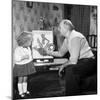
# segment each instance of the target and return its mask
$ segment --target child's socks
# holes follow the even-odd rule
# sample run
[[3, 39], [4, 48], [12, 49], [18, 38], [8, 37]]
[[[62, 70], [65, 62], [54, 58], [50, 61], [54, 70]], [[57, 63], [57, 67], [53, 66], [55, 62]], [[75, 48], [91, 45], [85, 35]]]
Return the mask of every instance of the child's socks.
[[22, 83], [18, 83], [18, 87], [19, 95], [23, 94], [23, 84]]
[[27, 82], [23, 82], [23, 92], [26, 93], [27, 91]]
[[23, 92], [27, 94], [31, 94], [30, 93], [27, 89], [27, 82], [23, 82]]

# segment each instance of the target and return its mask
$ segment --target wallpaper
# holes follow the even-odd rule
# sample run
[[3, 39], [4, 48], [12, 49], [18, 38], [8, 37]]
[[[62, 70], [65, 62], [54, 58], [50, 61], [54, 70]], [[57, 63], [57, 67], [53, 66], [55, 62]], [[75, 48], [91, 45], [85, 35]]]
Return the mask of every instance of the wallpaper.
[[52, 3], [54, 4], [50, 3], [35, 2], [31, 2], [23, 1], [13, 0], [12, 9], [12, 16], [13, 22], [12, 20], [13, 25], [12, 23], [13, 39], [13, 49], [17, 46], [16, 39], [19, 36], [21, 32], [25, 31], [40, 30], [42, 28], [43, 28], [43, 23], [41, 23], [41, 20], [45, 19], [46, 24], [44, 25], [45, 29], [44, 27], [45, 30], [49, 30], [52, 29], [53, 25], [54, 27], [56, 23], [57, 24], [63, 17], [63, 6], [60, 4]]
[[[16, 38], [22, 33], [20, 32], [27, 31], [38, 30], [42, 29], [47, 30], [52, 30], [55, 25], [56, 27], [60, 20], [61, 21], [64, 17], [64, 8], [63, 4], [55, 3], [49, 3], [37, 2], [33, 2], [23, 1], [13, 0], [12, 5], [12, 28], [13, 44], [13, 50], [15, 49], [17, 45], [16, 40]], [[97, 34], [97, 7], [93, 7], [95, 6], [91, 7], [90, 18], [90, 35], [93, 34]], [[55, 43], [57, 44], [58, 48], [59, 49], [62, 44], [63, 40], [64, 39], [60, 37], [58, 33], [60, 33], [55, 29], [53, 30]], [[43, 19], [45, 22], [45, 24], [43, 24]], [[67, 14], [66, 16], [68, 16]], [[75, 16], [74, 14], [73, 16]]]

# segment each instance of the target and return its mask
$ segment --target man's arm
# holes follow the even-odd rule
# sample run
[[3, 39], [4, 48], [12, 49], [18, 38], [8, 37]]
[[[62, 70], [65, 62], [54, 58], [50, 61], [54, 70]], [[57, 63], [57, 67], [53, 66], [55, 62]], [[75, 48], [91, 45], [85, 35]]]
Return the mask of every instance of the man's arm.
[[51, 56], [57, 57], [61, 57], [65, 55], [64, 54], [68, 51], [67, 44], [67, 39], [65, 39], [60, 49], [58, 50], [60, 51], [52, 51], [46, 50], [47, 54]]
[[81, 45], [81, 38], [77, 37], [73, 39], [71, 43], [71, 48], [70, 55], [71, 55], [69, 60], [71, 63], [72, 64], [76, 64], [79, 58]]
[[78, 60], [80, 53], [81, 42], [81, 38], [77, 37], [78, 38], [74, 38], [71, 43], [71, 47], [70, 56], [69, 62], [68, 60], [67, 65], [70, 64], [76, 64]]
[[59, 67], [59, 76], [61, 76], [61, 73], [64, 68], [71, 64], [76, 64], [78, 60], [80, 51], [81, 44], [80, 46], [81, 39], [77, 37], [78, 38], [74, 38], [71, 43], [71, 48], [70, 55], [70, 59], [62, 65]]

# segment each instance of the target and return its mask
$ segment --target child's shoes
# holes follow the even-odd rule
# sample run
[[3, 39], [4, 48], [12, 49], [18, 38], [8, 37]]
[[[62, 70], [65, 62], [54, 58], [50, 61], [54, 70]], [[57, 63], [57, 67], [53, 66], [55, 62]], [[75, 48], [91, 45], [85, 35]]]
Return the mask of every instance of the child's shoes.
[[30, 96], [30, 92], [28, 90], [27, 92], [20, 94], [19, 93], [20, 98], [28, 98], [26, 97]]
[[25, 96], [25, 94], [23, 93], [21, 94], [19, 94], [21, 98], [24, 98]]
[[27, 90], [26, 94], [30, 94], [29, 90], [28, 92]]
[[30, 92], [28, 91], [26, 92], [25, 93], [25, 97], [30, 97]]

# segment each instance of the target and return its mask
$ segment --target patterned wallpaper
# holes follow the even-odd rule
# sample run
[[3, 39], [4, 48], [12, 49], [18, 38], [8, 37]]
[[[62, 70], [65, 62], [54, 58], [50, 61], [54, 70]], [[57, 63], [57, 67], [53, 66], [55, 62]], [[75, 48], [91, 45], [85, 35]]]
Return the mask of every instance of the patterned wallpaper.
[[[13, 23], [12, 27], [13, 35], [13, 50], [17, 45], [16, 40], [15, 40], [20, 33], [24, 31], [40, 30], [40, 28], [41, 28], [43, 24], [41, 24], [41, 20], [40, 22], [41, 17], [45, 18], [45, 22], [49, 24], [45, 25], [46, 29], [50, 29], [51, 28], [52, 30], [52, 26], [58, 23], [63, 17], [63, 5], [54, 3], [47, 3], [37, 2], [27, 3], [27, 1], [23, 1], [13, 0], [12, 7], [12, 13]], [[30, 8], [26, 6], [29, 5], [30, 5]], [[46, 27], [48, 26], [49, 28]], [[31, 5], [32, 3], [32, 7]]]

